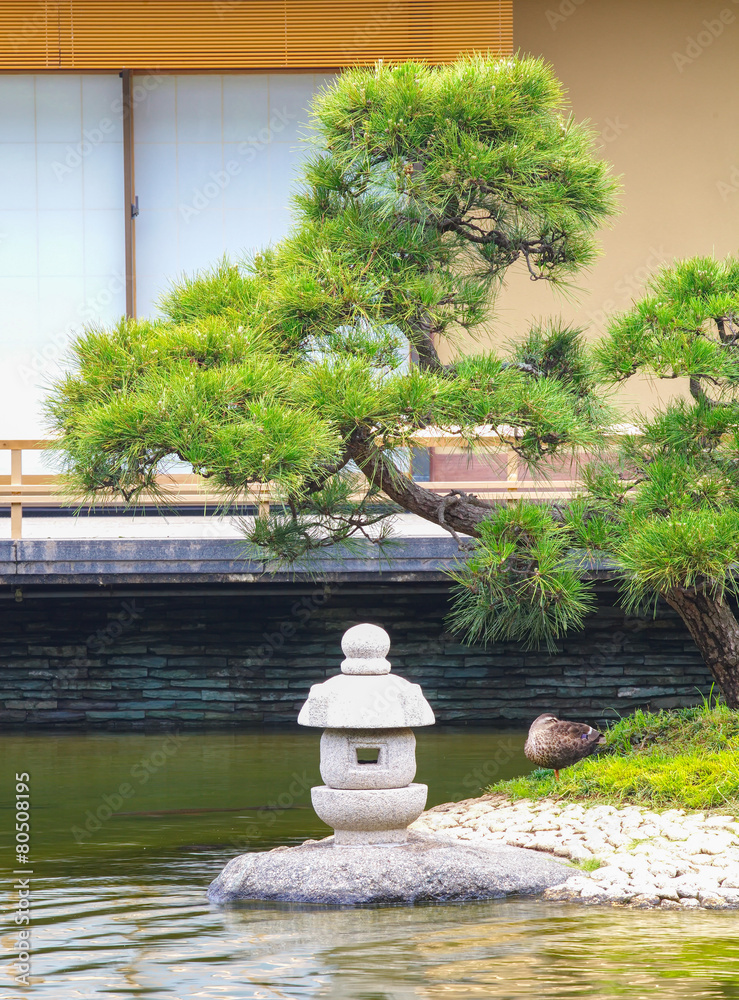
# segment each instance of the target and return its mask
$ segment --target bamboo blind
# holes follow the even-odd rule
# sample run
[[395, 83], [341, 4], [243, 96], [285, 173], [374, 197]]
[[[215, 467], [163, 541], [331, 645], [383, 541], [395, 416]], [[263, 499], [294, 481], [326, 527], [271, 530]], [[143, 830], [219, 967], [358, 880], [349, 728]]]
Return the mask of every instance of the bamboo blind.
[[219, 69], [328, 68], [371, 63], [381, 58], [391, 62], [417, 58], [434, 64], [450, 62], [467, 51], [483, 51], [505, 56], [512, 52], [512, 0], [0, 0], [0, 70], [22, 70]]

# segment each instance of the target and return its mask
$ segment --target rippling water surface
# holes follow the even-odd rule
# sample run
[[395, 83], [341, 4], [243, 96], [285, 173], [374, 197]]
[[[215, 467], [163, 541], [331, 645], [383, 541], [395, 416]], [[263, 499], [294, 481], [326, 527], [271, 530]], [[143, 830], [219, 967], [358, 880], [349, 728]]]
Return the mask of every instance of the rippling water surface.
[[[309, 785], [319, 783], [317, 731], [232, 733], [193, 733], [180, 740], [161, 734], [22, 735], [0, 737], [3, 783], [0, 808], [5, 885], [12, 885], [13, 773], [30, 772], [32, 792], [32, 985], [27, 989], [13, 985], [12, 951], [15, 940], [12, 921], [4, 923], [0, 999], [32, 996], [44, 1000], [141, 997], [153, 1000], [240, 1000], [290, 998], [335, 998], [339, 1000], [385, 1000], [534, 997], [739, 998], [739, 917], [734, 913], [611, 910], [520, 900], [458, 905], [348, 909], [252, 904], [226, 911], [210, 906], [203, 893], [227, 859], [244, 850], [262, 850], [329, 833], [310, 808]], [[437, 729], [418, 733], [419, 778], [430, 785], [429, 804], [474, 795], [485, 781], [526, 771], [521, 733]], [[11, 890], [7, 903], [12, 914], [17, 898]]]

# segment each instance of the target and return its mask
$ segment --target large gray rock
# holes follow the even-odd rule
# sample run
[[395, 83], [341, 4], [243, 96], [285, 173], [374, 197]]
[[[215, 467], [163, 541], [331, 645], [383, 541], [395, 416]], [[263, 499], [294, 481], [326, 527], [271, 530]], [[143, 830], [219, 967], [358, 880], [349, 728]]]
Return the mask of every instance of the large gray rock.
[[245, 854], [233, 859], [210, 885], [207, 895], [212, 902], [222, 904], [240, 900], [266, 900], [328, 904], [407, 903], [495, 898], [515, 893], [534, 894], [561, 883], [576, 872], [562, 861], [535, 851], [502, 845], [480, 846], [427, 837], [411, 832], [406, 844], [345, 847], [335, 845], [332, 838], [267, 852]]

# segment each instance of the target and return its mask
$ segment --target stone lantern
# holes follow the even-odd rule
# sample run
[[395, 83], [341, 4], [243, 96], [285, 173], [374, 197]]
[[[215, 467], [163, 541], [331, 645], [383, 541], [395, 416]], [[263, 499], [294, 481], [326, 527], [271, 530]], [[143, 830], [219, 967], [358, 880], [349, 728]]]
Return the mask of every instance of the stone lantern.
[[348, 630], [341, 641], [345, 657], [339, 674], [313, 686], [299, 716], [299, 724], [323, 728], [320, 765], [325, 785], [312, 788], [312, 802], [319, 817], [335, 829], [334, 837], [263, 852], [251, 851], [233, 858], [209, 886], [208, 897], [213, 903], [224, 904], [246, 899], [339, 905], [372, 903], [468, 900], [499, 897], [514, 892], [538, 892], [564, 882], [572, 870], [566, 868], [562, 859], [507, 845], [474, 845], [406, 829], [424, 810], [428, 786], [413, 782], [416, 768], [414, 727], [434, 724], [434, 715], [419, 686], [391, 673], [386, 657], [390, 643], [385, 630], [365, 623]]
[[384, 629], [370, 624], [361, 624], [349, 629], [342, 638], [343, 661], [340, 674], [312, 687], [298, 718], [298, 724], [325, 729], [320, 742], [320, 769], [325, 785], [312, 788], [312, 802], [317, 815], [334, 829], [334, 844], [339, 845], [392, 844], [405, 842], [408, 837], [407, 826], [419, 817], [425, 807], [428, 789], [426, 785], [412, 782], [416, 771], [414, 726], [434, 725], [434, 715], [419, 686], [391, 673], [391, 666], [386, 658], [391, 642]]

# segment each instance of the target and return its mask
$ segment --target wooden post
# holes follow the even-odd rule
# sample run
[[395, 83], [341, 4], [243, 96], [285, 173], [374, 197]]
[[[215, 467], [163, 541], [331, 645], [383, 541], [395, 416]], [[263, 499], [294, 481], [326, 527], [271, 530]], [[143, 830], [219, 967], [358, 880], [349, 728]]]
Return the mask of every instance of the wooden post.
[[518, 473], [519, 456], [513, 449], [509, 449], [507, 453], [507, 497], [508, 503], [512, 503], [516, 502], [518, 495], [519, 480]]
[[257, 516], [261, 519], [268, 519], [270, 514], [270, 496], [269, 487], [262, 484], [259, 485], [257, 496]]
[[[20, 491], [13, 490], [12, 486], [22, 486], [22, 450], [14, 447], [11, 451], [11, 474], [10, 479], [12, 496], [20, 495]], [[11, 502], [11, 539], [22, 539], [22, 498], [17, 502]]]
[[119, 73], [122, 81], [123, 127], [124, 205], [125, 279], [125, 306], [127, 319], [136, 316], [135, 244], [135, 218], [138, 212], [138, 207], [135, 196], [134, 157], [134, 117], [130, 70], [124, 69]]

